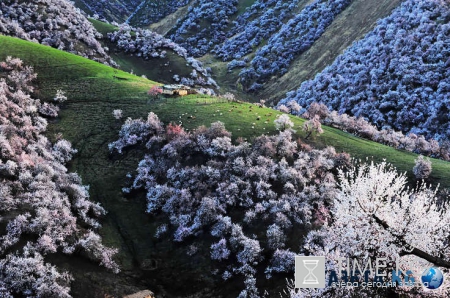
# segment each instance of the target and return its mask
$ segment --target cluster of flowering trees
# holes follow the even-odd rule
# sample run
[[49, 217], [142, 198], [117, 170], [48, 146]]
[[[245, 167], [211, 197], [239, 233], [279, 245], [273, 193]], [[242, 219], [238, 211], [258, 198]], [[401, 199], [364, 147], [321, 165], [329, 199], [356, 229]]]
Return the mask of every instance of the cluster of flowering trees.
[[281, 29], [269, 39], [266, 45], [259, 49], [251, 62], [251, 66], [242, 70], [239, 75], [241, 83], [250, 90], [256, 90], [273, 75], [282, 75], [287, 72], [289, 65], [297, 56], [310, 48], [314, 41], [318, 39], [333, 21], [335, 17], [345, 9], [352, 1], [350, 0], [318, 0], [307, 6], [298, 14], [281, 27]]
[[[353, 168], [347, 172], [339, 171], [338, 180], [339, 189], [336, 194], [333, 205], [330, 209], [330, 220], [319, 229], [310, 231], [303, 246], [303, 253], [314, 255], [325, 255], [327, 259], [327, 269], [339, 272], [337, 264], [338, 258], [356, 258], [360, 264], [366, 262], [370, 257], [373, 262], [376, 258], [387, 258], [382, 272], [390, 280], [392, 271], [399, 270], [398, 275], [402, 280], [409, 274], [414, 275], [417, 283], [425, 268], [440, 266], [446, 272], [450, 267], [450, 255], [448, 249], [450, 210], [438, 201], [435, 190], [429, 188], [424, 185], [414, 190], [407, 189], [407, 180], [404, 174], [398, 174], [394, 168], [384, 162], [379, 164], [364, 164]], [[394, 292], [407, 297], [446, 297], [450, 295], [447, 279], [438, 290], [429, 290], [422, 287], [399, 286], [387, 289], [352, 287], [338, 289], [329, 287], [315, 291], [301, 290], [297, 293], [291, 292], [291, 297], [373, 297], [375, 290], [380, 297], [385, 297]], [[370, 270], [369, 279], [374, 280], [374, 270]], [[365, 274], [359, 274], [361, 282]]]
[[296, 114], [311, 119], [318, 118], [323, 124], [337, 128], [367, 139], [399, 149], [407, 150], [408, 151], [449, 161], [450, 159], [450, 142], [445, 140], [440, 142], [433, 139], [428, 140], [422, 135], [417, 135], [413, 133], [409, 133], [405, 135], [401, 132], [390, 129], [379, 129], [361, 117], [356, 117], [345, 114], [340, 114], [335, 111], [330, 112], [326, 105], [312, 102], [306, 111], [295, 101], [292, 100], [285, 104], [281, 104], [277, 107], [281, 112]]
[[154, 97], [158, 97], [161, 93], [162, 95], [163, 91], [161, 87], [159, 86], [154, 86], [150, 88], [147, 93], [148, 95]]
[[59, 139], [53, 144], [43, 135], [47, 125], [46, 117], [56, 116], [58, 108], [50, 103], [43, 103], [29, 95], [34, 91], [31, 82], [36, 76], [31, 67], [24, 66], [21, 60], [8, 57], [5, 61], [0, 63], [0, 240], [0, 297], [69, 297], [69, 283], [71, 278], [68, 272], [61, 273], [43, 258], [49, 254], [58, 253], [72, 254], [76, 250], [83, 249], [92, 259], [117, 272], [118, 268], [112, 258], [116, 250], [103, 247], [100, 236], [93, 231], [100, 226], [96, 218], [106, 212], [100, 205], [89, 201], [88, 187], [83, 185], [79, 176], [75, 173], [69, 173], [64, 165], [76, 152], [67, 140]]
[[97, 39], [101, 36], [92, 25], [78, 9], [74, 7], [71, 2], [63, 0], [48, 0], [44, 1], [40, 0], [24, 1], [5, 0], [0, 2], [0, 33], [44, 44], [110, 65], [116, 65], [105, 51]]
[[196, 5], [189, 8], [186, 18], [179, 22], [170, 38], [188, 50], [190, 55], [197, 57], [203, 56], [212, 49], [216, 45], [224, 42], [227, 37], [225, 31], [229, 24], [229, 17], [233, 15], [237, 12], [238, 0], [221, 0], [213, 1], [199, 0]]
[[253, 48], [259, 46], [263, 40], [268, 40], [272, 34], [278, 31], [287, 19], [291, 19], [294, 15], [294, 9], [297, 7], [299, 0], [291, 0], [287, 1], [275, 0], [257, 1], [233, 22], [233, 28], [227, 32], [228, 39], [222, 44], [215, 47], [214, 51], [215, 55], [225, 61], [229, 61], [233, 59], [240, 59], [253, 51]]
[[210, 255], [216, 270], [225, 281], [233, 276], [241, 276], [245, 285], [240, 297], [259, 297], [256, 281], [257, 274], [264, 273], [268, 279], [282, 272], [293, 272], [294, 252], [298, 246], [288, 239], [295, 239], [298, 231], [311, 228], [315, 221], [320, 221], [323, 213], [318, 210], [326, 210], [336, 191], [334, 177], [337, 167], [349, 165], [349, 156], [343, 152], [339, 154], [329, 147], [323, 150], [302, 151], [293, 139], [291, 130], [286, 126], [278, 135], [257, 137], [251, 144], [243, 141], [236, 145], [232, 143], [230, 134], [220, 122], [213, 123], [210, 128], [200, 127], [193, 132], [185, 132], [181, 126], [170, 124], [164, 127], [155, 114], [150, 113], [147, 119], [127, 119], [120, 132], [120, 138], [109, 145], [111, 150], [121, 152], [127, 147], [140, 144], [145, 151], [145, 158], [140, 162], [131, 185], [123, 189], [126, 194], [134, 190], [145, 190], [147, 198], [147, 213], [163, 215], [165, 219], [155, 233], [157, 237], [173, 237], [174, 241], [179, 242], [195, 240], [196, 250]]
[[136, 56], [145, 58], [145, 59], [161, 57], [165, 57], [168, 49], [172, 50], [182, 57], [187, 57], [187, 50], [170, 40], [155, 32], [146, 29], [136, 28], [124, 23], [119, 26], [118, 30], [107, 34], [108, 38], [113, 42], [116, 43], [118, 48], [126, 52], [135, 54]]
[[341, 113], [346, 113], [357, 117], [362, 116], [378, 127], [393, 128], [404, 132], [410, 132], [439, 140], [449, 139], [450, 135], [449, 103], [450, 93], [450, 25], [448, 21], [450, 17], [450, 4], [446, 1], [433, 0], [429, 1], [409, 0], [403, 2], [390, 16], [379, 21], [374, 30], [352, 46], [330, 66], [312, 80], [304, 82], [299, 89], [288, 93], [281, 103], [285, 103], [294, 100], [305, 107], [315, 101], [324, 103], [329, 107]]
[[361, 117], [357, 118], [346, 114], [340, 114], [334, 111], [326, 115], [328, 116], [322, 120], [324, 124], [338, 128], [368, 139], [393, 147], [397, 149], [401, 149], [445, 160], [450, 160], [450, 143], [444, 140], [440, 143], [434, 139], [427, 139], [422, 135], [417, 135], [413, 133], [404, 134], [400, 131], [396, 131], [391, 129], [379, 129]]
[[203, 67], [202, 63], [192, 57], [189, 57], [186, 49], [170, 40], [155, 32], [146, 29], [134, 28], [127, 24], [122, 24], [117, 31], [112, 32], [107, 34], [110, 41], [115, 43], [119, 49], [145, 59], [156, 58], [164, 58], [169, 50], [173, 51], [185, 59], [187, 64], [191, 66], [193, 70], [189, 78], [180, 78], [176, 75], [176, 80], [186, 85], [200, 85], [217, 87], [216, 83], [211, 77], [210, 71]]

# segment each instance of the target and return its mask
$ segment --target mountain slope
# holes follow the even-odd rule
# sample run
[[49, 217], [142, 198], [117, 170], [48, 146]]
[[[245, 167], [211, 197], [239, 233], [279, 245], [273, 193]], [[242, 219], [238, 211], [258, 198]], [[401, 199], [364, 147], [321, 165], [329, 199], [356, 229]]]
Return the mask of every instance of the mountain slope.
[[142, 0], [121, 0], [107, 1], [85, 0], [75, 0], [74, 2], [76, 6], [83, 10], [88, 14], [92, 16], [96, 14], [102, 19], [105, 19], [111, 22], [114, 21], [120, 23], [124, 22], [138, 7]]
[[[248, 1], [239, 0], [232, 2], [192, 2], [181, 9], [175, 15], [162, 19], [159, 24], [152, 24], [151, 27], [166, 33], [176, 42], [185, 46], [189, 53], [199, 58], [214, 70], [215, 78], [219, 85], [224, 85], [226, 91], [235, 91], [251, 101], [255, 94], [245, 95], [248, 91], [254, 92], [260, 99], [279, 100], [288, 91], [298, 87], [302, 81], [312, 78], [356, 40], [361, 38], [374, 27], [377, 20], [386, 16], [401, 2], [400, 0], [379, 2], [371, 0], [367, 1], [358, 0], [348, 1], [303, 1], [299, 0], [283, 1]], [[141, 10], [151, 10], [164, 9], [161, 7], [155, 7], [151, 0], [142, 4]], [[323, 19], [314, 21], [307, 20], [310, 9]], [[286, 47], [282, 45], [287, 42], [293, 44]], [[145, 14], [141, 13], [140, 17], [134, 16], [140, 20]], [[178, 17], [178, 23], [173, 21]], [[227, 64], [221, 61], [232, 62]], [[242, 67], [247, 67], [241, 72]], [[293, 36], [287, 37], [294, 32]]]
[[127, 22], [137, 27], [143, 27], [157, 22], [174, 12], [179, 8], [184, 6], [191, 2], [190, 0], [164, 0], [160, 1], [148, 0], [144, 0], [134, 12], [128, 17]]
[[[76, 277], [71, 290], [74, 297], [102, 297], [106, 294], [120, 296], [146, 288], [163, 293], [168, 292], [169, 297], [193, 294], [207, 288], [217, 297], [233, 284], [226, 284], [221, 288], [211, 280], [210, 268], [204, 258], [194, 259], [186, 256], [186, 252], [170, 241], [164, 242], [152, 237], [158, 225], [145, 214], [145, 197], [137, 197], [125, 200], [120, 189], [125, 185], [124, 178], [128, 172], [133, 171], [137, 162], [142, 158], [141, 152], [131, 149], [122, 157], [110, 155], [107, 144], [117, 139], [119, 129], [124, 120], [115, 120], [111, 112], [115, 109], [121, 109], [125, 117], [146, 117], [150, 111], [156, 112], [165, 123], [182, 121], [185, 128], [190, 130], [203, 124], [207, 125], [220, 119], [233, 134], [233, 139], [240, 137], [248, 138], [265, 133], [270, 134], [277, 133], [272, 122], [280, 112], [240, 102], [229, 102], [208, 97], [196, 96], [164, 100], [155, 100], [147, 96], [146, 91], [155, 83], [74, 55], [36, 44], [9, 37], [0, 36], [0, 61], [9, 55], [19, 56], [28, 64], [33, 65], [38, 74], [37, 91], [42, 99], [51, 100], [59, 88], [65, 91], [69, 99], [63, 105], [58, 120], [49, 125], [48, 137], [53, 138], [61, 132], [79, 152], [71, 163], [70, 170], [78, 172], [85, 183], [90, 185], [90, 196], [95, 201], [99, 201], [108, 212], [101, 230], [105, 245], [120, 248], [118, 259], [124, 273], [114, 276], [94, 268], [83, 258], [68, 259], [62, 256], [54, 261], [63, 266], [70, 266]], [[411, 172], [416, 154], [400, 151], [355, 137], [339, 130], [325, 127], [325, 133], [310, 141], [311, 145], [319, 147], [334, 146], [338, 152], [347, 151], [354, 157], [364, 159], [372, 156], [375, 161], [386, 159], [403, 171]], [[450, 187], [450, 163], [433, 159], [432, 181], [444, 187]], [[297, 137], [304, 138], [306, 134], [300, 129], [305, 120], [291, 116], [297, 130]], [[161, 285], [162, 290], [158, 290], [154, 285]], [[174, 277], [180, 282], [174, 286]], [[157, 268], [149, 271], [156, 262]], [[284, 285], [283, 279], [279, 285]], [[258, 115], [263, 119], [257, 120]]]
[[341, 13], [327, 29], [324, 33], [310, 48], [293, 61], [286, 74], [278, 78], [274, 78], [266, 83], [258, 96], [276, 102], [283, 97], [286, 92], [298, 87], [304, 80], [311, 79], [328, 65], [349, 46], [356, 40], [361, 38], [374, 27], [378, 19], [385, 17], [391, 13], [392, 9], [396, 8], [401, 2], [400, 0], [391, 1], [355, 0], [347, 9]]
[[[337, 2], [329, 7], [319, 1], [304, 1], [294, 0], [286, 2], [273, 0], [268, 2], [256, 1], [247, 5], [247, 10], [238, 12], [236, 8], [244, 2], [240, 1], [226, 4], [231, 5], [220, 20], [209, 15], [205, 15], [199, 10], [200, 4], [190, 4], [197, 8], [191, 9], [183, 19], [168, 34], [177, 42], [188, 45], [189, 51], [195, 55], [204, 55], [201, 59], [213, 69], [216, 81], [227, 90], [237, 92], [249, 100], [255, 95], [259, 98], [273, 100], [282, 98], [284, 93], [297, 87], [302, 81], [313, 77], [356, 40], [361, 38], [374, 27], [377, 20], [388, 15], [402, 1], [367, 1], [355, 0], [343, 3]], [[336, 9], [335, 15], [325, 16], [323, 25], [318, 24], [315, 30], [302, 15], [308, 16], [307, 9], [317, 11]], [[222, 9], [219, 2], [213, 7], [205, 3], [209, 10]], [[289, 37], [284, 36], [299, 31], [304, 33]], [[294, 43], [287, 48], [282, 44], [286, 42]], [[243, 95], [248, 91], [257, 92], [251, 95]], [[319, 35], [325, 25], [329, 26]], [[247, 67], [241, 72], [241, 67]], [[303, 20], [300, 25], [299, 20]]]
[[444, 1], [411, 1], [405, 1], [388, 17], [379, 21], [375, 29], [368, 34], [365, 38], [354, 44], [313, 80], [304, 82], [298, 90], [289, 93], [283, 103], [293, 99], [302, 105], [307, 105], [314, 101], [320, 101], [339, 112], [363, 117], [379, 127], [393, 128], [408, 133], [421, 134], [428, 138], [444, 141], [449, 139], [450, 84], [448, 68], [450, 64], [450, 27], [448, 23], [450, 19], [450, 5]]

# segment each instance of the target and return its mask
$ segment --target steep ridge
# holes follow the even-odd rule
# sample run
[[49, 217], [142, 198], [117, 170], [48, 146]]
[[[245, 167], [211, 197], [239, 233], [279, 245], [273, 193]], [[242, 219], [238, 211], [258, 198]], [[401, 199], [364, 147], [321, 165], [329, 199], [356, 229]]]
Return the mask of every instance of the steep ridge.
[[142, 1], [140, 0], [120, 0], [108, 1], [86, 0], [75, 0], [74, 2], [76, 6], [83, 10], [88, 14], [92, 16], [96, 14], [98, 15], [100, 19], [105, 19], [111, 22], [114, 21], [121, 23], [125, 21], [137, 8]]
[[172, 13], [174, 13], [177, 9], [186, 5], [191, 1], [189, 0], [164, 0], [160, 1], [148, 0], [143, 0], [133, 13], [133, 14], [128, 17], [127, 22], [135, 26], [141, 27], [150, 25], [159, 21], [163, 19]]
[[157, 33], [162, 35], [166, 35], [176, 24], [178, 20], [182, 18], [187, 14], [189, 7], [190, 6], [186, 5], [177, 9], [176, 11], [166, 16], [166, 17], [159, 21], [155, 23], [149, 25], [148, 28], [149, 29]]
[[259, 98], [267, 98], [272, 102], [276, 102], [284, 97], [285, 93], [291, 90], [298, 88], [301, 83], [306, 80], [311, 79], [328, 65], [349, 46], [356, 40], [360, 39], [374, 27], [378, 19], [388, 16], [394, 8], [398, 6], [401, 2], [400, 0], [388, 1], [360, 0], [356, 0], [345, 10], [340, 14], [317, 41], [312, 45], [310, 49], [299, 56], [291, 65], [286, 74], [279, 78], [273, 79], [267, 82], [263, 87], [262, 91], [257, 94]]

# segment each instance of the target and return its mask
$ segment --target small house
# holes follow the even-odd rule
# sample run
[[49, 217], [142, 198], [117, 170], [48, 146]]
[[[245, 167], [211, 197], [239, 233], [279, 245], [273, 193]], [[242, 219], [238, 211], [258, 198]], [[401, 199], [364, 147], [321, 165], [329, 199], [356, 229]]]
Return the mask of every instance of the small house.
[[163, 91], [162, 94], [173, 95], [174, 93], [175, 87], [174, 89], [173, 85], [164, 85], [162, 88]]
[[176, 85], [172, 84], [174, 85], [164, 85], [162, 88], [163, 92], [161, 93], [169, 95], [174, 95], [183, 96], [188, 95], [189, 91], [191, 88], [187, 86], [179, 84], [180, 85]]
[[176, 95], [183, 96], [184, 96], [188, 94], [188, 90], [184, 89], [179, 89], [176, 91], [174, 91], [178, 94]]

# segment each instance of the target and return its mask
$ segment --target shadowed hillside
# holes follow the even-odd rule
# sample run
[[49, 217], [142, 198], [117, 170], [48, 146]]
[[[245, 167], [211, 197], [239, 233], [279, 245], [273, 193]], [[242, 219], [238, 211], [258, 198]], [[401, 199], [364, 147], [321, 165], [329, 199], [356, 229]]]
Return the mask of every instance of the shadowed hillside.
[[356, 0], [345, 10], [339, 15], [320, 38], [314, 43], [312, 47], [297, 58], [291, 65], [287, 73], [279, 78], [274, 78], [266, 84], [258, 96], [262, 98], [267, 98], [276, 102], [284, 97], [285, 93], [298, 87], [303, 81], [314, 78], [314, 76], [330, 64], [349, 46], [355, 41], [360, 39], [374, 27], [378, 19], [388, 16], [401, 2], [400, 0], [389, 1], [385, 0], [381, 1], [367, 0]]
[[125, 21], [137, 8], [141, 2], [140, 0], [121, 0], [107, 1], [85, 0], [75, 0], [74, 3], [80, 8], [88, 14], [92, 16], [96, 14], [101, 18], [107, 19], [109, 21], [115, 21], [121, 23]]

